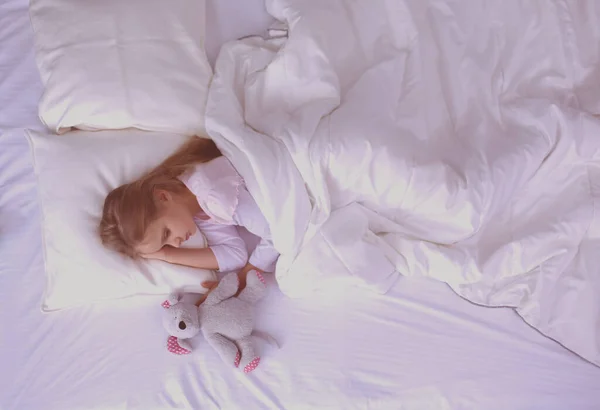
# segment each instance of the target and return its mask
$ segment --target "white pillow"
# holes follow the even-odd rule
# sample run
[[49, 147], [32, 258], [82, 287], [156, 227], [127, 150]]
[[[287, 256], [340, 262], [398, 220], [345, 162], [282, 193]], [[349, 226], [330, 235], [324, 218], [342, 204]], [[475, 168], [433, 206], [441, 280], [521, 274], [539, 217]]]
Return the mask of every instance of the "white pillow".
[[[74, 131], [61, 136], [49, 135], [27, 130], [32, 149], [42, 215], [42, 233], [44, 242], [47, 283], [42, 310], [50, 311], [101, 300], [115, 299], [138, 294], [163, 294], [175, 289], [189, 292], [204, 293], [201, 282], [215, 279], [215, 272], [172, 265], [159, 261], [135, 261], [103, 247], [98, 235], [98, 225], [101, 217], [104, 199], [111, 190], [138, 177], [159, 163], [186, 141], [187, 137], [169, 134], [129, 130], [93, 132], [85, 131]], [[192, 246], [203, 247], [207, 244], [200, 233], [190, 240]]]
[[53, 132], [62, 133], [72, 127], [88, 130], [135, 128], [192, 135], [204, 134], [204, 115], [207, 92], [212, 74], [204, 49], [205, 0], [30, 0], [30, 14], [35, 36], [36, 59], [45, 88], [39, 107], [40, 118]]

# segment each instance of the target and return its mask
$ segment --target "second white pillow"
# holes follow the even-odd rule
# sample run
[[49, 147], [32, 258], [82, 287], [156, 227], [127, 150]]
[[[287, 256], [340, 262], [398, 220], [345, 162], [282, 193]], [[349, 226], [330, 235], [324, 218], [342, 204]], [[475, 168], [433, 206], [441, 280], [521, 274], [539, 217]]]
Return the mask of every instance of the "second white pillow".
[[[203, 293], [202, 282], [215, 279], [216, 275], [211, 271], [172, 265], [157, 261], [133, 260], [103, 247], [98, 234], [98, 226], [101, 216], [105, 197], [114, 188], [137, 178], [158, 164], [185, 142], [188, 138], [172, 134], [147, 132], [136, 130], [95, 132], [76, 131], [60, 136], [48, 135], [33, 131], [27, 131], [32, 149], [42, 215], [42, 231], [44, 246], [47, 283], [42, 310], [51, 311], [102, 300], [113, 299], [142, 294], [165, 294], [174, 289], [190, 292]], [[190, 246], [206, 247], [205, 239], [198, 232], [197, 237], [189, 239]]]
[[204, 50], [205, 16], [205, 0], [30, 0], [30, 16], [34, 31], [36, 58], [45, 90], [39, 105], [40, 118], [53, 132], [62, 133], [72, 128], [95, 130], [134, 128], [191, 135], [204, 134], [204, 113], [208, 87], [213, 74]]

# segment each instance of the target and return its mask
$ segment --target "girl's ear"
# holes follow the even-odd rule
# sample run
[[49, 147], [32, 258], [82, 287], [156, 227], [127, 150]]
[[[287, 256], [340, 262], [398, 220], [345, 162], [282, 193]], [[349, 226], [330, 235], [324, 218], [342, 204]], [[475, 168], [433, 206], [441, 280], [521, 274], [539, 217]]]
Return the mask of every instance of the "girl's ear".
[[155, 200], [160, 203], [164, 203], [169, 202], [172, 200], [172, 195], [168, 191], [160, 189], [156, 189], [154, 193], [155, 197]]

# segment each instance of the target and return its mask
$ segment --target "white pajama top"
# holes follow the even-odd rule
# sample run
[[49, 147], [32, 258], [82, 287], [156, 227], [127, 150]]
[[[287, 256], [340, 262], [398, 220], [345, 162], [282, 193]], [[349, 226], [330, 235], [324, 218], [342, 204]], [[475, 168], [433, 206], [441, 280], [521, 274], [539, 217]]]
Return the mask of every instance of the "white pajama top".
[[[258, 206], [246, 188], [243, 180], [229, 161], [222, 156], [211, 161], [197, 165], [182, 175], [180, 179], [196, 197], [202, 210], [194, 219], [198, 227], [205, 237], [209, 247], [213, 252], [217, 260], [220, 272], [227, 272], [241, 269], [248, 262], [259, 269], [268, 272], [274, 271], [274, 266], [279, 254], [273, 246], [269, 226]], [[261, 239], [248, 260], [248, 254], [245, 243], [235, 226], [241, 226]]]

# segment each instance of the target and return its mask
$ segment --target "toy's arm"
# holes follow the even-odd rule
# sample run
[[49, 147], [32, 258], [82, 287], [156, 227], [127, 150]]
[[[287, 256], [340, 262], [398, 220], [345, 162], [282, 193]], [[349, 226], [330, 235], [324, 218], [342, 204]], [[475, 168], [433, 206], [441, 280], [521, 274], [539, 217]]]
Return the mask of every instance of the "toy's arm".
[[226, 364], [233, 365], [237, 367], [240, 361], [240, 355], [237, 346], [233, 342], [221, 335], [216, 333], [208, 335], [204, 334], [207, 341], [215, 350]]
[[174, 336], [169, 336], [167, 340], [167, 349], [172, 353], [179, 355], [188, 354], [192, 352], [192, 348], [188, 341], [183, 339], [178, 338]]
[[213, 305], [219, 303], [219, 302], [232, 297], [237, 293], [239, 285], [239, 280], [237, 274], [234, 272], [228, 274], [221, 280], [216, 288], [210, 292], [205, 301], [204, 304], [209, 305]]

